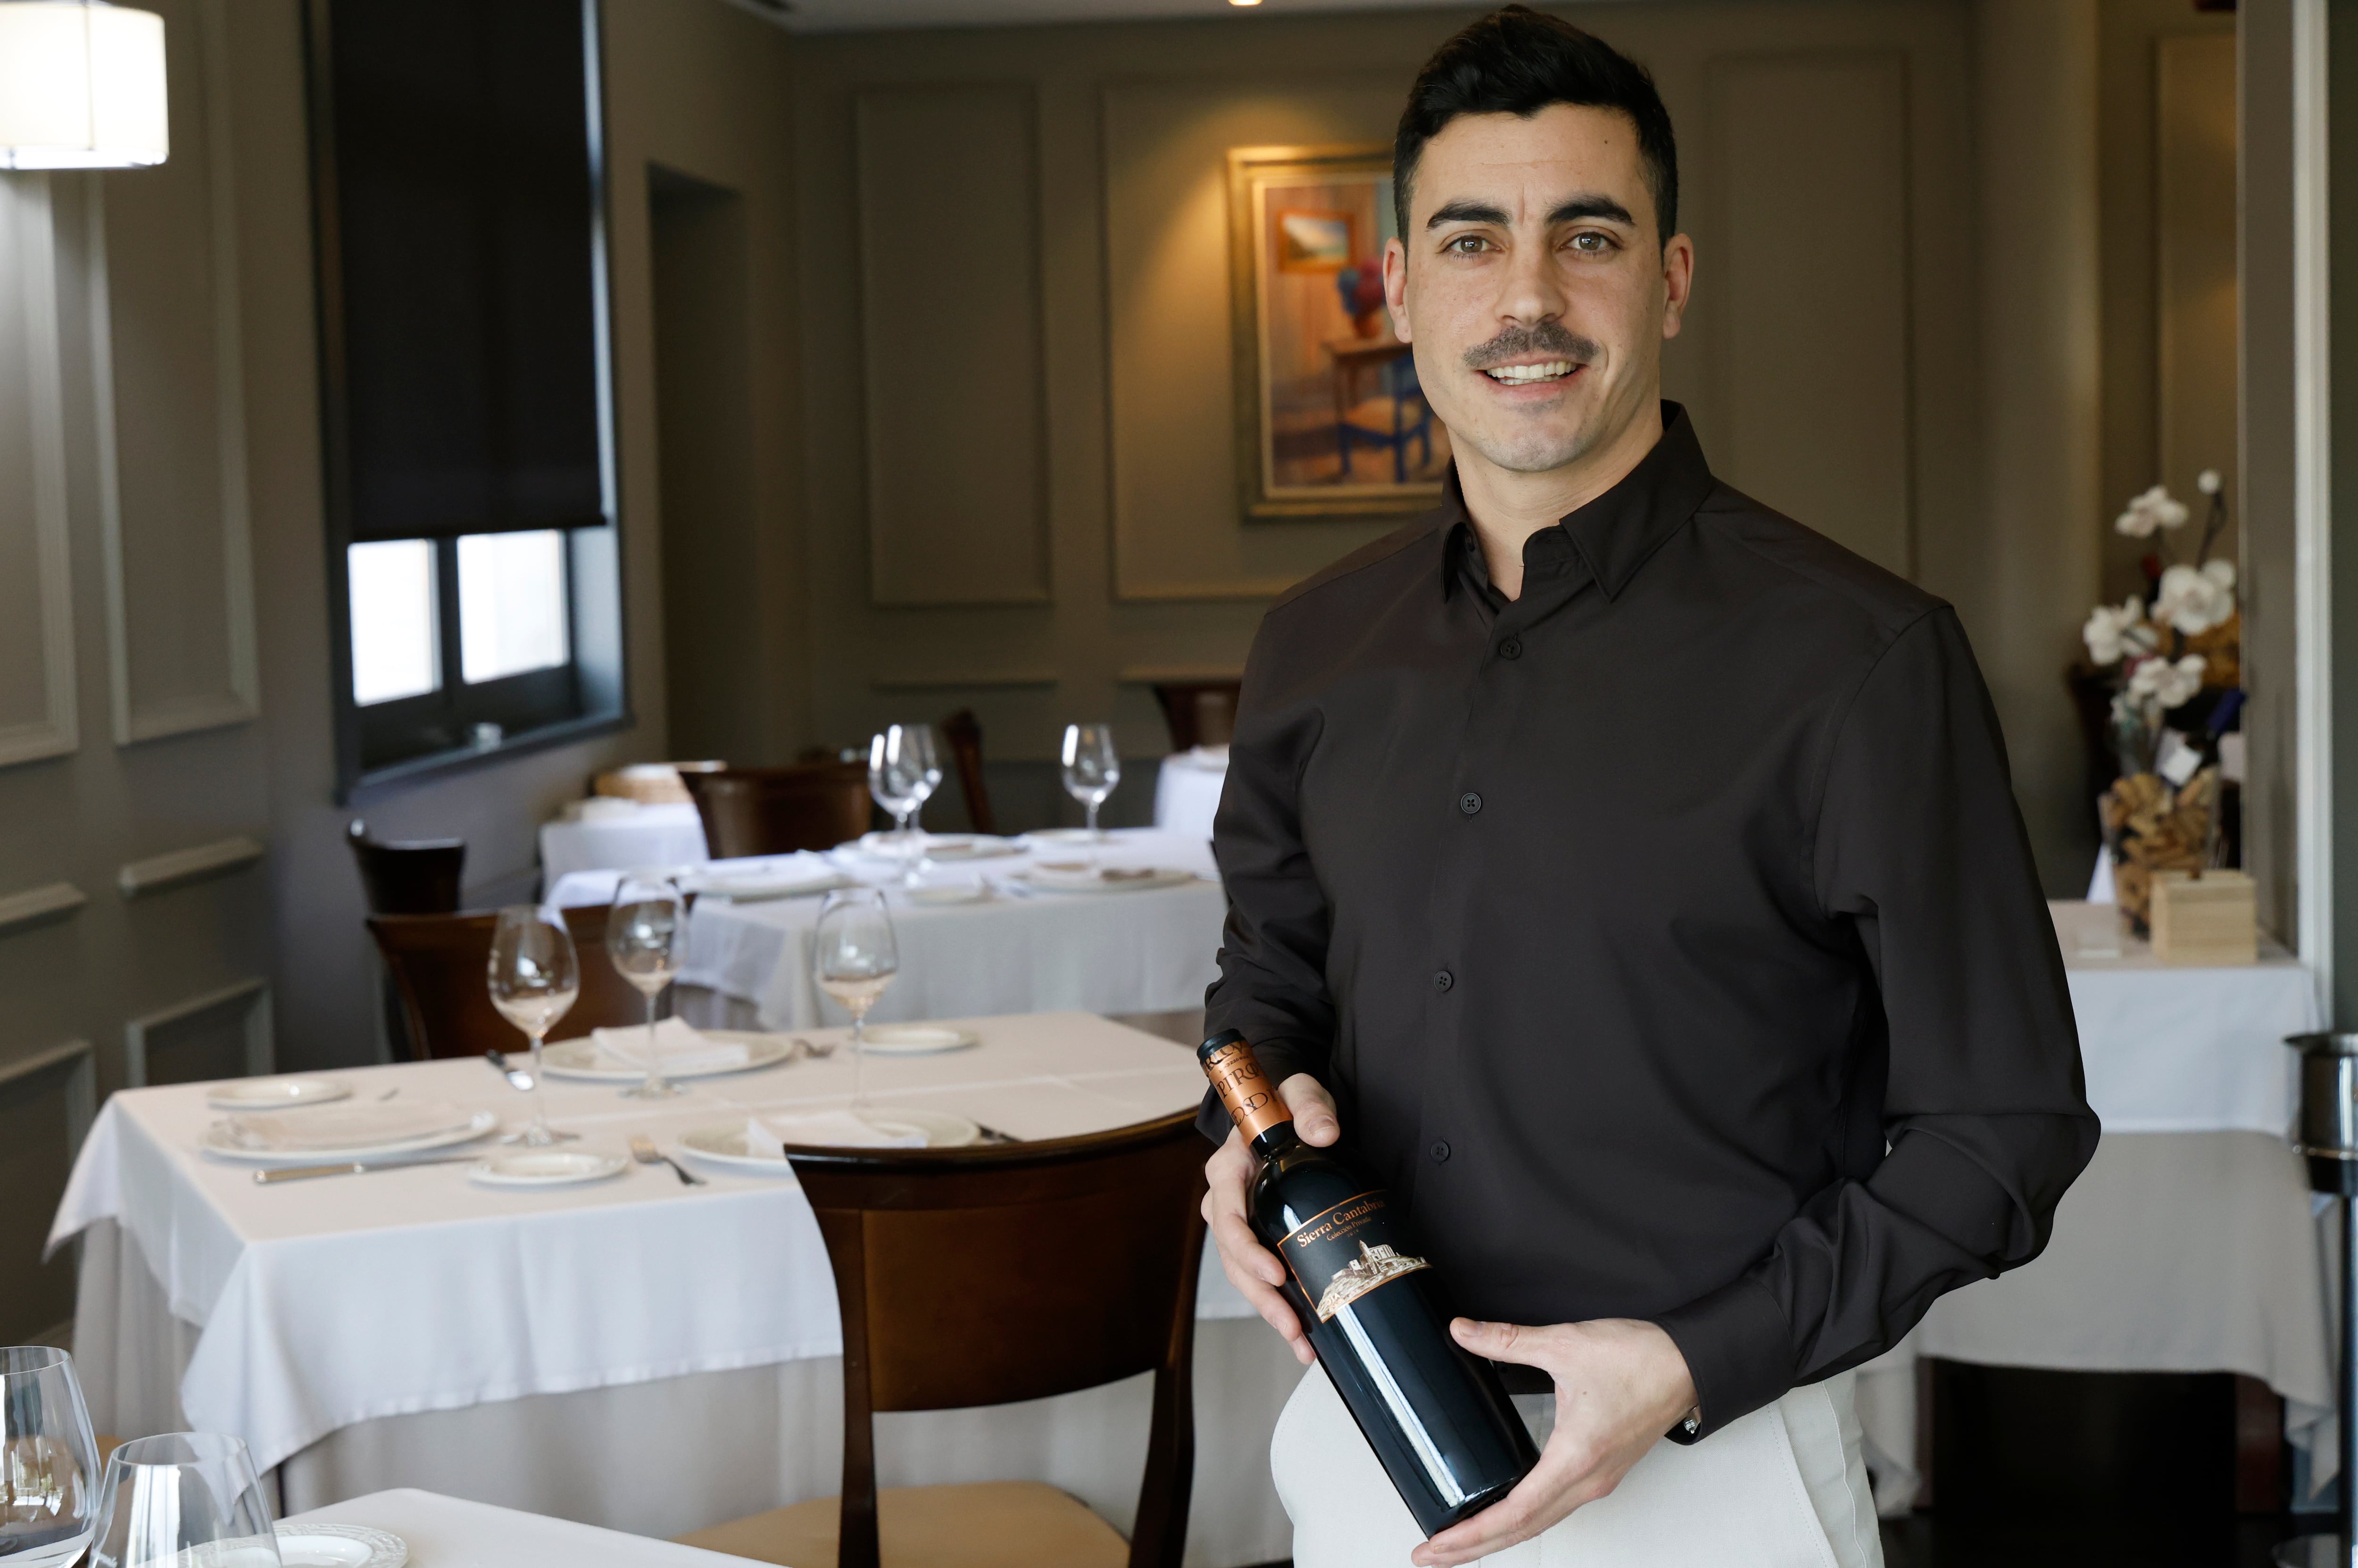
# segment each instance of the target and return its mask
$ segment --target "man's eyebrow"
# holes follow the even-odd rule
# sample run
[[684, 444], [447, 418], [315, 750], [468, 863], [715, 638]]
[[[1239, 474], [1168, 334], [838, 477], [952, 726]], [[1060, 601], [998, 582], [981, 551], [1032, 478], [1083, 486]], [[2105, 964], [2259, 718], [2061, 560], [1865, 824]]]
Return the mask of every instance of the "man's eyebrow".
[[1550, 213], [1548, 221], [1551, 225], [1585, 219], [1605, 219], [1634, 226], [1634, 218], [1624, 206], [1608, 197], [1599, 194], [1583, 194], [1570, 198], [1557, 205]]
[[1496, 205], [1469, 199], [1461, 199], [1447, 203], [1436, 210], [1428, 220], [1426, 227], [1431, 230], [1450, 222], [1475, 222], [1508, 226], [1510, 222], [1509, 215], [1504, 209]]

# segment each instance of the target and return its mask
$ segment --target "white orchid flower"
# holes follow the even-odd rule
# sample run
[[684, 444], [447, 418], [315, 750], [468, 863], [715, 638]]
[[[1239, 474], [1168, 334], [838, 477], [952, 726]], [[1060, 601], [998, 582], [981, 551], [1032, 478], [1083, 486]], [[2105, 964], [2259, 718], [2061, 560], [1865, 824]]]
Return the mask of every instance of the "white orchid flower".
[[2098, 605], [2093, 610], [2082, 633], [2093, 662], [2100, 666], [2112, 665], [2141, 645], [2132, 633], [2143, 622], [2143, 604], [2134, 595], [2118, 606]]
[[2216, 496], [2223, 489], [2223, 476], [2217, 469], [2204, 469], [2197, 477], [2197, 490], [2205, 496]]
[[2201, 688], [2206, 660], [2200, 654], [2189, 654], [2174, 662], [2158, 656], [2142, 660], [2133, 670], [2125, 691], [2131, 701], [2145, 701], [2162, 710], [2173, 708], [2191, 698]]
[[2190, 516], [2189, 508], [2170, 496], [2164, 486], [2157, 484], [2129, 502], [2126, 508], [2115, 521], [2116, 532], [2139, 538], [2151, 536], [2158, 529], [2174, 529], [2185, 524]]
[[2226, 562], [2214, 562], [2201, 568], [2181, 564], [2164, 569], [2154, 606], [2154, 619], [2187, 635], [2196, 635], [2223, 622], [2234, 613], [2234, 568]]

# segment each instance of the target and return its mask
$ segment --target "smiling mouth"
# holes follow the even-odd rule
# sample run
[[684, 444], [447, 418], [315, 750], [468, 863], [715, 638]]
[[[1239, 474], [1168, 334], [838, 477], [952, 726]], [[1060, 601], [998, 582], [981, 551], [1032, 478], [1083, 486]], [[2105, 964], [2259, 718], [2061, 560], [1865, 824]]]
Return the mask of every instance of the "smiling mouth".
[[1580, 367], [1570, 360], [1558, 360], [1536, 363], [1498, 366], [1486, 369], [1481, 373], [1500, 384], [1515, 386], [1541, 384], [1565, 379]]

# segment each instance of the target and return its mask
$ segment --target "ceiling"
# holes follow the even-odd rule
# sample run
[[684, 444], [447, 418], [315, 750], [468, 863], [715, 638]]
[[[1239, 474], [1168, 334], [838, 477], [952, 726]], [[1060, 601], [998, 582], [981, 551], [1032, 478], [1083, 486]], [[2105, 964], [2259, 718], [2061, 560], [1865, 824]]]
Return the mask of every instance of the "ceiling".
[[1450, 7], [1450, 0], [1264, 0], [1250, 8], [1229, 5], [1228, 0], [728, 0], [731, 4], [799, 33], [825, 33], [916, 27], [991, 27], [1051, 23], [1136, 21], [1155, 18], [1227, 16], [1246, 27], [1260, 18], [1308, 13]]

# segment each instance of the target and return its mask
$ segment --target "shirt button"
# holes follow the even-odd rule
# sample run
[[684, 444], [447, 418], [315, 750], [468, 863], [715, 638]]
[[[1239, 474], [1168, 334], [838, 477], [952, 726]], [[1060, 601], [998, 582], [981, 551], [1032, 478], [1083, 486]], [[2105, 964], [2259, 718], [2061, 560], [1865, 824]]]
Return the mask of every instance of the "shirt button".
[[1454, 974], [1444, 968], [1434, 974], [1433, 983], [1437, 992], [1445, 993], [1453, 989], [1455, 981]]
[[1432, 1145], [1431, 1155], [1435, 1163], [1445, 1162], [1451, 1156], [1451, 1147], [1446, 1141], [1437, 1141]]
[[1461, 795], [1458, 802], [1459, 808], [1463, 814], [1469, 816], [1478, 813], [1482, 807], [1482, 797], [1476, 793], [1469, 791]]
[[1519, 640], [1511, 637], [1498, 644], [1498, 653], [1503, 659], [1512, 660], [1519, 659], [1522, 651], [1522, 646]]

